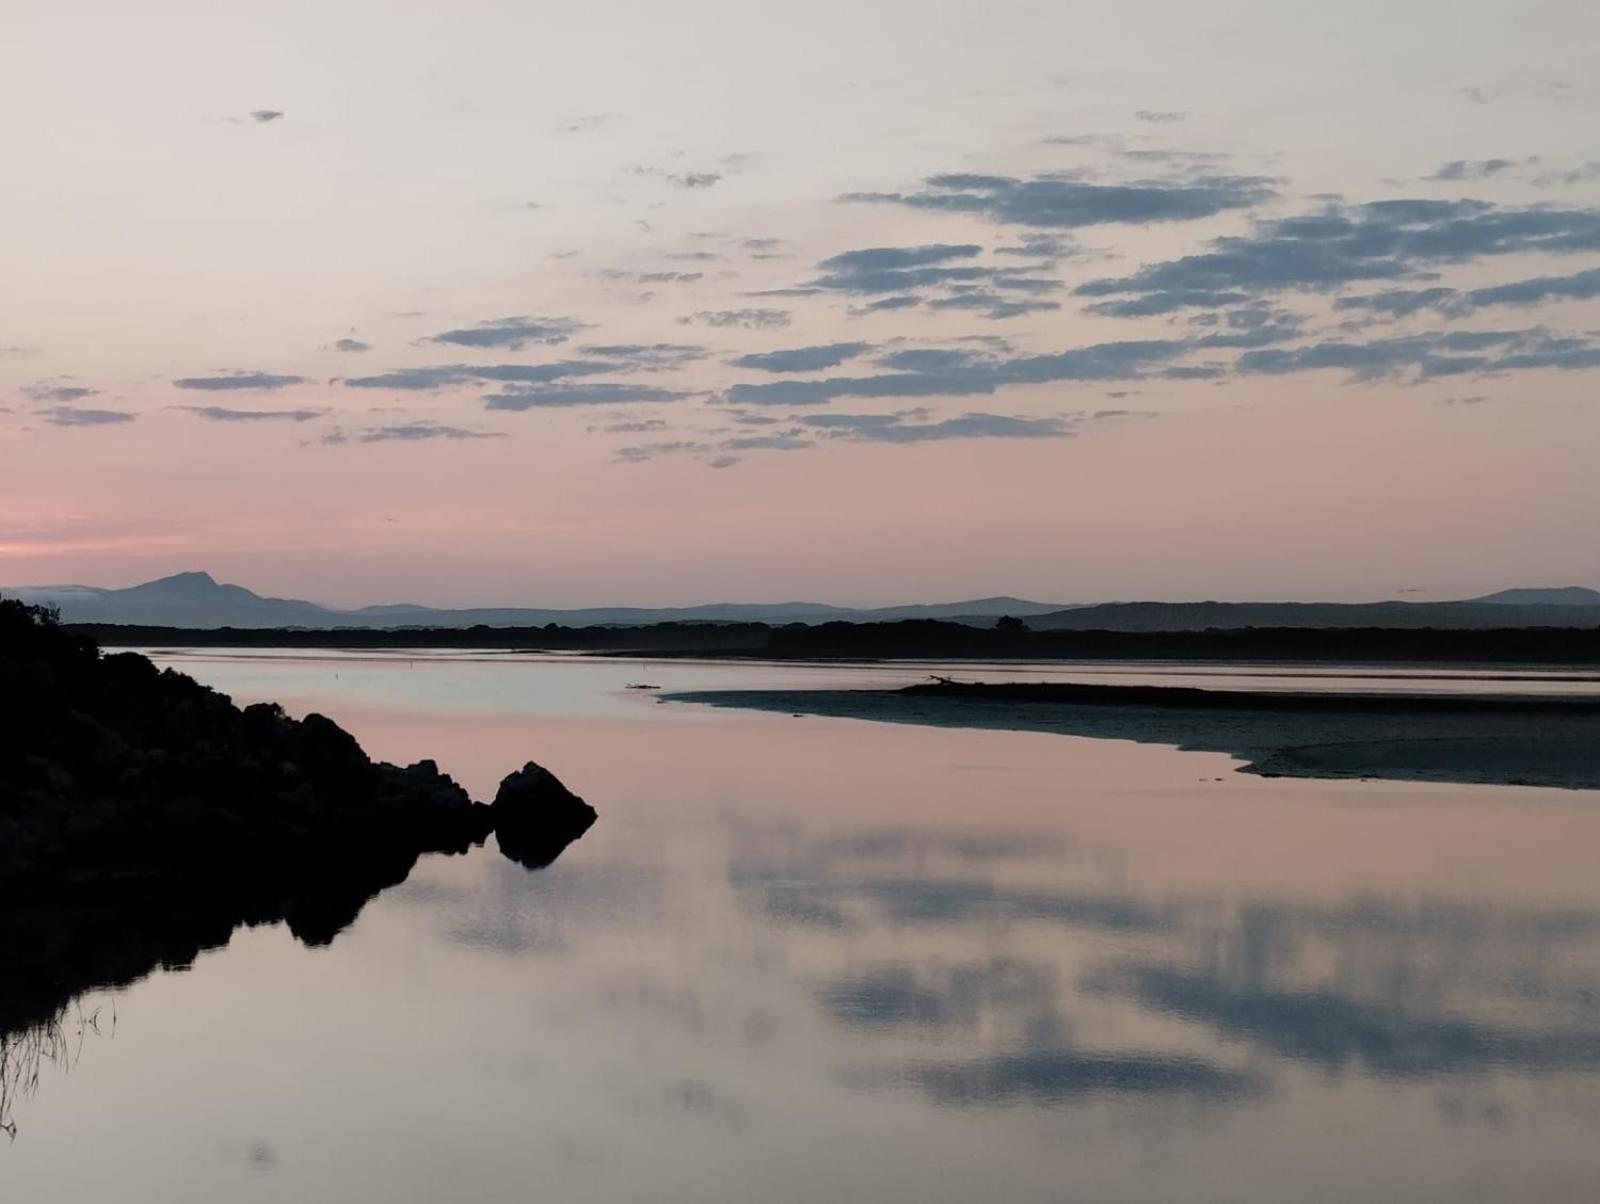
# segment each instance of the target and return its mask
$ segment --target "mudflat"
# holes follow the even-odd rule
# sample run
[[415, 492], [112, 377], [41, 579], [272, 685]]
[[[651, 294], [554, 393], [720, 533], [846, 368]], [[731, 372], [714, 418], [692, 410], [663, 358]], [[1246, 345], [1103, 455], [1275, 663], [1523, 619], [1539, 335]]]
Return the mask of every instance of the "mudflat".
[[939, 726], [1037, 731], [1172, 745], [1183, 749], [1226, 753], [1245, 762], [1239, 771], [1260, 775], [1317, 778], [1370, 778], [1600, 789], [1600, 700], [1582, 698], [1294, 693], [1113, 685], [940, 683], [893, 690], [698, 691], [666, 695], [666, 700], [810, 715]]

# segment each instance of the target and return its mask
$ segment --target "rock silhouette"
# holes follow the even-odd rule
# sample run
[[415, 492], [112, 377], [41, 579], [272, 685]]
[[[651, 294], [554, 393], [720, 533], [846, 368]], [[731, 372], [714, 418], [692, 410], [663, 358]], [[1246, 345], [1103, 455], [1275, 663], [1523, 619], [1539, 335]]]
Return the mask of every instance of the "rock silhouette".
[[0, 1034], [44, 1021], [84, 990], [132, 981], [159, 965], [186, 965], [203, 949], [226, 943], [236, 925], [283, 921], [306, 944], [327, 944], [381, 890], [404, 880], [422, 852], [463, 853], [505, 823], [502, 849], [532, 869], [546, 865], [594, 822], [595, 812], [533, 762], [507, 778], [493, 808], [476, 802], [429, 759], [404, 767], [372, 761], [351, 735], [323, 715], [291, 718], [273, 703], [236, 708], [226, 696], [133, 653], [107, 655], [39, 609], [0, 599]]
[[579, 837], [594, 823], [597, 816], [593, 808], [569, 790], [549, 770], [529, 761], [523, 768], [507, 776], [501, 783], [492, 807], [497, 842], [505, 855], [531, 869], [543, 868], [552, 862], [571, 842]]

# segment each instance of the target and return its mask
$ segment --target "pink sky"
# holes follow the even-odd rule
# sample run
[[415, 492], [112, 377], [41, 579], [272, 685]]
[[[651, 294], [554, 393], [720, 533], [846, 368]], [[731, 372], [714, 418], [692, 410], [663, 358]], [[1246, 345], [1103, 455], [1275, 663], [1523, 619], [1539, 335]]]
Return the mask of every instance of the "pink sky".
[[560, 15], [481, 0], [445, 15], [422, 6], [285, 4], [246, 14], [197, 3], [105, 8], [95, 22], [28, 0], [6, 21], [17, 67], [0, 85], [18, 124], [0, 216], [0, 584], [127, 584], [184, 569], [320, 602], [566, 605], [805, 599], [866, 604], [1010, 593], [1044, 599], [1454, 597], [1512, 585], [1600, 584], [1597, 374], [1600, 370], [1600, 172], [1591, 138], [1600, 104], [1600, 14], [1588, 3], [1347, 5], [1316, 11], [1238, 0], [1212, 5], [814, 4], [799, 12], [703, 1], [683, 9], [620, 2]]

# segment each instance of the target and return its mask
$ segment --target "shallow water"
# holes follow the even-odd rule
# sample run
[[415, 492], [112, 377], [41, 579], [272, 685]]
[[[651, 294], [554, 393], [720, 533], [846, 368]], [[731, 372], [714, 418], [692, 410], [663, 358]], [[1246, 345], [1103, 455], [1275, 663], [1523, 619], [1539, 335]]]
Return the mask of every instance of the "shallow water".
[[98, 1022], [16, 1107], [17, 1138], [0, 1153], [5, 1199], [36, 1201], [816, 1200], [1591, 1201], [1600, 1186], [1600, 965], [1600, 793], [1250, 779], [1223, 757], [1118, 741], [799, 718], [659, 703], [628, 680], [671, 688], [850, 684], [883, 670], [468, 656], [303, 657], [191, 654], [171, 661], [241, 700], [327, 711], [385, 759], [435, 758], [481, 798], [526, 758], [541, 760], [600, 810], [600, 822], [550, 869], [529, 873], [492, 852], [426, 859], [325, 949], [303, 948], [281, 926], [242, 931], [192, 966], [80, 1001]]

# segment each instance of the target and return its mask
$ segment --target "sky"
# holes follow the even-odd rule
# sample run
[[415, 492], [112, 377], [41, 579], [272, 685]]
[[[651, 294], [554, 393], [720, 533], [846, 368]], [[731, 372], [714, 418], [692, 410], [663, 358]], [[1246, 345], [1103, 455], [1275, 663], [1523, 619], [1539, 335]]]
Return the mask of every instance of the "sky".
[[864, 605], [1009, 594], [1045, 600], [1451, 598], [1514, 585], [1600, 584], [1600, 8], [1590, 0], [959, 2], [934, 0], [605, 2], [61, 3], [9, 0], [0, 104], [6, 171], [0, 194], [0, 585], [124, 585], [192, 568], [266, 592], [332, 602], [566, 606], [806, 599]]

